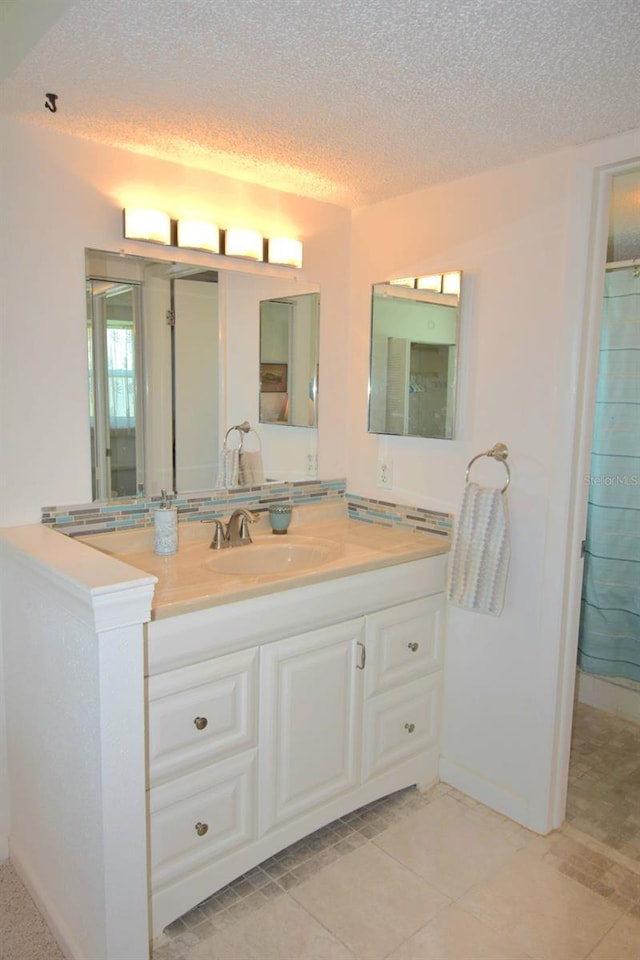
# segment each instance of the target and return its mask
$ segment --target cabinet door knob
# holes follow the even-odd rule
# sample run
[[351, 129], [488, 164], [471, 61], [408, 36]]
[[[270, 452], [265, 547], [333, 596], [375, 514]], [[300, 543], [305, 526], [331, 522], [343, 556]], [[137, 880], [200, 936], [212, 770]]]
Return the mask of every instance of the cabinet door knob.
[[202, 730], [206, 728], [208, 721], [206, 717], [196, 717], [193, 722], [198, 730]]
[[196, 833], [201, 837], [205, 835], [208, 831], [208, 823], [198, 822], [195, 826]]
[[414, 732], [415, 728], [415, 724], [413, 723], [405, 723], [404, 728], [410, 733]]
[[412, 652], [416, 652], [418, 650], [419, 646], [418, 642], [408, 642], [408, 647]]

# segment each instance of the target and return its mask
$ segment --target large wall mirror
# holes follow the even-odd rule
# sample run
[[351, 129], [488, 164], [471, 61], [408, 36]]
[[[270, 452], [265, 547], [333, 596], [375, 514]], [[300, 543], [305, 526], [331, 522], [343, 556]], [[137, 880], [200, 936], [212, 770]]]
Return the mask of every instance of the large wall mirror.
[[311, 293], [267, 300], [260, 302], [260, 422], [301, 427], [313, 427], [317, 425], [318, 341], [319, 293]]
[[[248, 420], [253, 430], [245, 442], [262, 450], [265, 480], [312, 479], [309, 464], [317, 463], [316, 419], [297, 441], [292, 437], [280, 442], [277, 430], [259, 424], [260, 303], [267, 300], [296, 301], [301, 286], [307, 297], [315, 297], [315, 335], [317, 339], [317, 289], [287, 277], [213, 270], [194, 264], [92, 250], [86, 250], [86, 274], [89, 392], [93, 498], [98, 500], [137, 496], [155, 496], [163, 489], [186, 493], [209, 490], [218, 486], [220, 453], [229, 426]], [[290, 383], [309, 378], [309, 351], [303, 350], [304, 368], [297, 372], [298, 354], [293, 344], [288, 359]]]
[[455, 436], [456, 379], [457, 370], [462, 274], [456, 271], [443, 274], [387, 281], [373, 285], [369, 393], [369, 433], [451, 439]]

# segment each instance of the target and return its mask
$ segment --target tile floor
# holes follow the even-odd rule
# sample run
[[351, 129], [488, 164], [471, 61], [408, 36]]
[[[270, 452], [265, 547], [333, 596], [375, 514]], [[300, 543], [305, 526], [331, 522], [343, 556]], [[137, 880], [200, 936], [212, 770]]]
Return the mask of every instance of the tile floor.
[[[410, 960], [640, 960], [640, 859], [636, 850], [640, 834], [640, 805], [637, 788], [640, 771], [640, 727], [579, 704], [575, 719], [567, 821], [561, 830], [541, 838], [442, 783], [422, 794], [413, 787], [348, 815], [271, 858], [169, 926], [154, 943], [153, 960]], [[57, 960], [57, 955], [43, 953], [40, 960]]]
[[636, 724], [586, 705], [578, 703], [574, 712], [567, 814], [567, 819], [570, 824], [632, 859], [640, 866], [640, 727]]
[[357, 811], [277, 855], [173, 923], [154, 944], [153, 960], [454, 960], [638, 960], [640, 956], [640, 869], [633, 861], [582, 832], [571, 824], [543, 839], [442, 783], [423, 794], [411, 788]]

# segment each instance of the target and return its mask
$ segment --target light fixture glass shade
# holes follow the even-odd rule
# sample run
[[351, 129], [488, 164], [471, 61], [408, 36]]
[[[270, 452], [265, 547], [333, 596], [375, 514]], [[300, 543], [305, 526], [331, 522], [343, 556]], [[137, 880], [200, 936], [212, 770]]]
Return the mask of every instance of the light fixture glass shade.
[[287, 238], [271, 238], [268, 242], [268, 262], [274, 264], [280, 264], [300, 268], [302, 265], [302, 256], [303, 250], [302, 243], [298, 240]]
[[443, 274], [443, 282], [442, 293], [449, 294], [456, 296], [460, 296], [461, 279], [461, 275], [459, 271], [447, 273]]
[[130, 239], [136, 239], [169, 245], [171, 241], [171, 220], [168, 214], [158, 210], [133, 208], [124, 210], [124, 237]]
[[263, 236], [255, 231], [244, 229], [227, 229], [225, 236], [225, 254], [228, 256], [234, 256], [263, 261]]
[[201, 250], [218, 254], [220, 250], [220, 234], [219, 227], [210, 221], [186, 220], [179, 219], [177, 225], [177, 243], [179, 247]]
[[421, 290], [427, 290], [434, 291], [439, 293], [442, 292], [442, 281], [443, 279], [441, 274], [435, 275], [428, 275], [417, 278], [417, 288]]
[[412, 277], [408, 278], [393, 279], [389, 281], [390, 285], [394, 285], [403, 286], [407, 287], [414, 288], [415, 284], [415, 278]]

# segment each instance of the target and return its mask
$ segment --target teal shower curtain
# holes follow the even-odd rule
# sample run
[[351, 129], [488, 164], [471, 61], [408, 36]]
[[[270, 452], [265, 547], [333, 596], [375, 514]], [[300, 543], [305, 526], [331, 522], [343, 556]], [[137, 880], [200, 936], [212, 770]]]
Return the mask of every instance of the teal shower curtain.
[[637, 266], [609, 270], [606, 275], [591, 470], [586, 480], [589, 486], [586, 546], [578, 656], [578, 665], [586, 672], [640, 681], [640, 271]]

